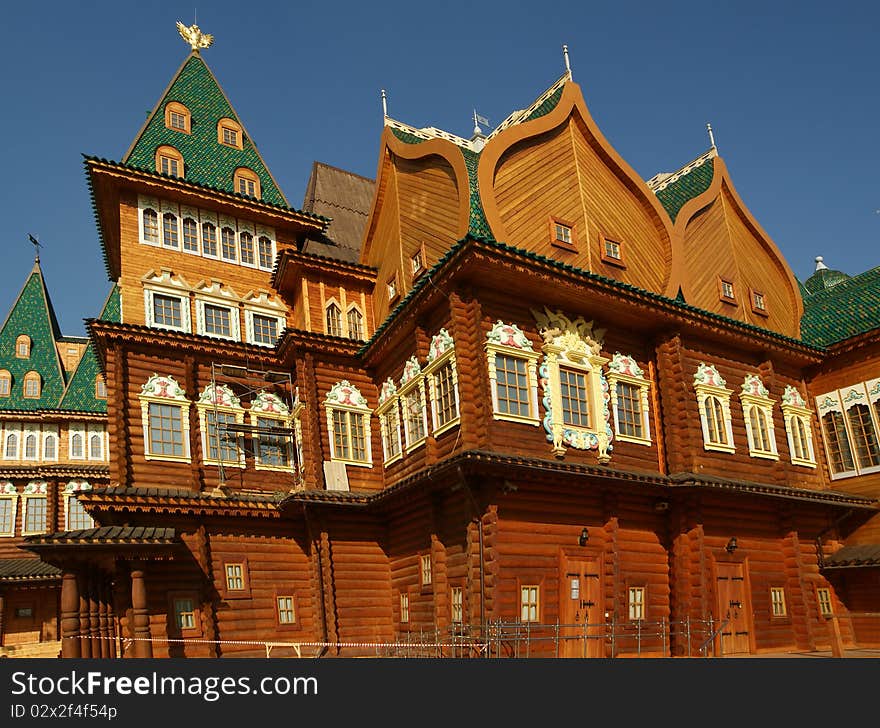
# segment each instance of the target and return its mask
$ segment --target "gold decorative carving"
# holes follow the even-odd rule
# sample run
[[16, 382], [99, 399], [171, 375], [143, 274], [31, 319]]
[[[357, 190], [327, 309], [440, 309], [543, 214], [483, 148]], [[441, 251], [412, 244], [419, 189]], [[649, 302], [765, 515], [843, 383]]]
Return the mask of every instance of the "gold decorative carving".
[[214, 38], [212, 34], [204, 34], [196, 23], [188, 27], [184, 25], [181, 21], [177, 21], [176, 26], [181, 36], [191, 47], [194, 52], [198, 52], [200, 48], [205, 48], [209, 47], [213, 44]]

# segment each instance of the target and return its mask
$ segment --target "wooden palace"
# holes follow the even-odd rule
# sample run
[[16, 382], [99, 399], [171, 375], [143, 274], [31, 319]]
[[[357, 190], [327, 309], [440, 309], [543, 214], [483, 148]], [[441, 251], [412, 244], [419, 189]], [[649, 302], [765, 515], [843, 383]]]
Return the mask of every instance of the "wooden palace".
[[587, 657], [722, 655], [880, 645], [880, 267], [851, 278], [824, 265], [802, 284], [738, 193], [715, 146], [675, 172], [643, 181], [596, 127], [569, 69], [529, 106], [467, 139], [432, 127], [418, 128], [385, 116], [375, 181], [316, 162], [301, 210], [290, 206], [199, 50], [211, 43], [195, 26], [182, 31], [193, 47], [120, 162], [88, 156], [84, 163], [111, 289], [104, 311], [87, 322], [88, 340], [60, 336], [37, 263], [0, 334], [0, 410], [3, 456], [0, 490], [0, 596], [3, 645], [58, 640], [65, 657], [335, 655], [441, 654]]

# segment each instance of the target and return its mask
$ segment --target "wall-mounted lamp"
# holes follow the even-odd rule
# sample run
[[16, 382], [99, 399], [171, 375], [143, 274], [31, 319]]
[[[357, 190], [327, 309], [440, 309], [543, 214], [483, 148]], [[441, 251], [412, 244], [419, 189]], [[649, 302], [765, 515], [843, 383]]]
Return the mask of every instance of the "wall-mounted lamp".
[[738, 544], [735, 536], [731, 537], [725, 547], [725, 549], [727, 552], [732, 554], [737, 548]]
[[585, 546], [589, 539], [589, 534], [587, 528], [583, 528], [579, 537], [578, 542], [581, 547]]

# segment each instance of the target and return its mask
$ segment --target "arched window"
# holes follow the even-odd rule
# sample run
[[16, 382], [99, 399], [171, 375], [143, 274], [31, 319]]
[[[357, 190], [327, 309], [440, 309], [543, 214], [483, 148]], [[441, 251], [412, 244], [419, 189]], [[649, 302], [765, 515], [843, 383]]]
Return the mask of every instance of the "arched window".
[[182, 224], [183, 236], [183, 248], [185, 251], [197, 253], [199, 249], [198, 242], [198, 227], [196, 221], [190, 217], [185, 217]]
[[5, 370], [0, 370], [0, 397], [8, 397], [11, 392], [11, 384], [12, 380], [10, 371], [3, 369]]
[[360, 310], [355, 307], [351, 307], [347, 313], [347, 320], [348, 338], [358, 340], [363, 340], [363, 316], [360, 311]]
[[847, 411], [848, 420], [853, 437], [858, 464], [860, 469], [870, 468], [880, 466], [880, 450], [869, 407], [863, 404], [857, 404], [850, 407]]
[[325, 313], [326, 331], [327, 334], [333, 336], [342, 336], [341, 319], [341, 312], [339, 306], [334, 302], [327, 305]]
[[258, 245], [259, 267], [266, 269], [272, 269], [274, 260], [272, 240], [265, 236], [260, 236], [258, 240]]
[[83, 435], [79, 433], [75, 433], [71, 436], [70, 445], [70, 458], [81, 459], [84, 457], [83, 442]]
[[191, 116], [187, 107], [178, 102], [169, 102], [165, 108], [165, 124], [168, 129], [179, 131], [187, 134], [191, 132]]
[[236, 255], [235, 232], [229, 227], [223, 227], [221, 230], [221, 254], [224, 259], [232, 261], [236, 261]]
[[29, 460], [33, 460], [37, 459], [37, 436], [33, 432], [26, 435], [24, 443], [24, 459]]
[[261, 197], [260, 181], [258, 176], [251, 170], [245, 167], [240, 167], [234, 171], [234, 191], [244, 196], [259, 198]]
[[219, 143], [239, 149], [243, 149], [243, 131], [241, 125], [232, 119], [228, 118], [223, 118], [218, 122], [217, 129], [217, 135]]
[[41, 379], [39, 373], [31, 371], [24, 376], [23, 396], [26, 398], [35, 399], [41, 397]]
[[252, 265], [255, 263], [254, 245], [253, 235], [249, 232], [243, 231], [239, 233], [240, 249], [240, 260], [243, 264]]
[[730, 410], [730, 396], [733, 391], [726, 387], [726, 382], [714, 366], [700, 362], [693, 379], [700, 414], [704, 445], [704, 449], [731, 453], [735, 451]]
[[15, 433], [10, 433], [6, 436], [4, 455], [5, 459], [17, 459], [18, 453], [18, 435]]
[[143, 209], [142, 218], [144, 240], [148, 242], [159, 243], [159, 230], [158, 215], [156, 211], [149, 208]]
[[808, 447], [808, 438], [803, 419], [800, 417], [793, 416], [790, 421], [790, 425], [793, 445], [792, 450], [792, 457], [800, 460], [810, 460], [810, 453]]
[[180, 152], [171, 146], [162, 146], [157, 149], [156, 156], [156, 171], [162, 174], [174, 177], [182, 177], [184, 174], [184, 165], [183, 158]]
[[727, 445], [726, 430], [723, 423], [724, 419], [722, 404], [718, 397], [714, 396], [708, 396], [704, 403], [704, 414], [707, 422], [708, 430], [708, 440], [710, 444], [718, 444]]
[[96, 378], [95, 395], [97, 399], [107, 399], [107, 391], [106, 382], [103, 376], [99, 374]]
[[23, 334], [17, 337], [15, 353], [17, 358], [29, 358], [31, 349], [31, 338]]
[[750, 407], [750, 420], [754, 441], [755, 449], [766, 451], [770, 451], [770, 442], [768, 433], [767, 420], [766, 415], [758, 406], [754, 405]]
[[822, 416], [822, 423], [826, 441], [830, 465], [833, 474], [855, 472], [855, 462], [848, 438], [842, 413], [838, 411], [831, 411]]
[[57, 440], [55, 435], [50, 435], [45, 436], [43, 458], [45, 460], [57, 460]]
[[98, 433], [93, 433], [89, 439], [89, 459], [96, 460], [103, 459], [102, 435]]
[[178, 220], [176, 215], [170, 212], [163, 214], [163, 246], [177, 249], [179, 245], [178, 226]]
[[202, 223], [202, 236], [203, 254], [207, 256], [216, 257], [217, 255], [217, 239], [216, 226], [209, 222]]

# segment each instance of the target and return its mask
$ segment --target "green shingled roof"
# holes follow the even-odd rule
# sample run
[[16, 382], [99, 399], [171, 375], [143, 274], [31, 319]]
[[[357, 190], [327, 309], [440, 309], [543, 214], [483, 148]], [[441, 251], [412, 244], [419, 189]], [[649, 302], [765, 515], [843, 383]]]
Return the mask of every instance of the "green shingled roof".
[[[217, 139], [217, 122], [223, 118], [232, 118], [244, 127], [213, 74], [198, 54], [192, 53], [183, 64], [123, 160], [125, 164], [146, 169], [154, 169], [156, 149], [165, 144], [177, 149], [183, 155], [185, 180], [234, 193], [233, 176], [236, 167], [246, 167], [254, 171], [260, 179], [263, 201], [287, 207], [288, 203], [279, 189], [249, 136], [244, 133], [242, 150], [220, 144]], [[169, 129], [165, 126], [165, 105], [175, 101], [185, 105], [191, 114], [191, 134]]]
[[531, 113], [522, 121], [530, 121], [541, 117], [547, 114], [555, 108], [558, 104], [563, 92], [564, 86], [560, 86], [553, 94], [546, 99]]
[[[100, 366], [94, 351], [93, 344], [89, 343], [64, 393], [59, 406], [60, 409], [81, 412], [106, 413], [106, 400], [95, 397], [96, 379], [100, 372]], [[120, 290], [115, 285], [109, 294], [99, 318], [101, 321], [121, 322], [120, 311]]]
[[[56, 348], [56, 341], [61, 335], [40, 267], [37, 261], [16, 300], [0, 332], [0, 366], [11, 373], [10, 396], [0, 398], [0, 409], [30, 411], [56, 407], [65, 386], [64, 373]], [[39, 372], [41, 382], [41, 393], [39, 398], [24, 398], [23, 387], [25, 374], [31, 371]], [[16, 357], [16, 339], [24, 333], [31, 341], [29, 358]]]
[[690, 200], [705, 192], [709, 187], [714, 176], [714, 165], [711, 158], [680, 177], [662, 189], [656, 192], [657, 197], [674, 222], [681, 208]]
[[[816, 285], [805, 287], [809, 294], [804, 297], [805, 312], [801, 322], [801, 336], [804, 341], [816, 345], [825, 346], [880, 327], [880, 265], [859, 275], [841, 280], [831, 287], [821, 288]], [[825, 275], [827, 269], [816, 272]], [[806, 283], [815, 278], [816, 273]]]

